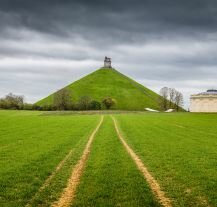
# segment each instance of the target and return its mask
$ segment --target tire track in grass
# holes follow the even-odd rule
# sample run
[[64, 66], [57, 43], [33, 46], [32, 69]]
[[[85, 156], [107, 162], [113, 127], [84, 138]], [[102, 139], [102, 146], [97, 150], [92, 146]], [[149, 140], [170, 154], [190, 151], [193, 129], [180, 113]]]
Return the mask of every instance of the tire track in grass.
[[87, 160], [90, 152], [91, 145], [96, 134], [100, 127], [103, 122], [104, 116], [101, 116], [100, 122], [99, 123], [89, 138], [82, 155], [80, 159], [75, 166], [72, 171], [72, 173], [68, 181], [67, 186], [64, 190], [59, 200], [53, 203], [52, 207], [65, 207], [70, 206], [75, 196], [76, 189], [79, 183], [80, 179], [81, 176]]
[[147, 182], [144, 182], [144, 178], [143, 176], [123, 146], [118, 137], [114, 128], [113, 121], [110, 116], [105, 116], [103, 124], [95, 137], [91, 148], [91, 152], [87, 161], [85, 168], [76, 191], [76, 195], [71, 206], [76, 207], [141, 207], [159, 207], [161, 206], [153, 194]]
[[146, 166], [144, 165], [142, 161], [138, 156], [130, 147], [127, 143], [122, 136], [118, 127], [116, 119], [112, 116], [110, 117], [112, 117], [115, 128], [115, 129], [120, 140], [124, 146], [126, 150], [134, 161], [138, 168], [142, 173], [144, 177], [147, 181], [151, 189], [154, 194], [158, 199], [161, 204], [165, 207], [172, 207], [171, 200], [168, 198], [167, 198], [165, 194], [161, 189], [159, 184], [151, 174], [148, 170]]
[[81, 139], [66, 155], [59, 163], [51, 174], [43, 183], [39, 189], [26, 205], [26, 207], [31, 207], [33, 203], [37, 198], [40, 194], [41, 193], [49, 186], [58, 173], [64, 166], [66, 162], [67, 162], [74, 152], [75, 148], [79, 146], [81, 142]]
[[30, 207], [32, 202], [33, 202], [38, 195], [39, 194], [50, 184], [52, 180], [61, 169], [66, 161], [67, 161], [72, 154], [73, 150], [71, 149], [68, 153], [64, 158], [64, 159], [60, 161], [60, 162], [57, 166], [56, 168], [51, 174], [45, 181], [42, 186], [41, 186], [37, 192], [30, 201], [29, 204], [26, 205], [26, 207]]

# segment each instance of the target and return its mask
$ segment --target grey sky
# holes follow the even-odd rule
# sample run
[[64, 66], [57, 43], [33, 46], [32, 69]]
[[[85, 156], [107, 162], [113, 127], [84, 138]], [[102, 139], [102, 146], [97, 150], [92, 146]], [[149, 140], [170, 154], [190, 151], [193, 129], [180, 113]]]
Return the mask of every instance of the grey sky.
[[162, 86], [174, 87], [182, 92], [185, 97], [185, 106], [188, 107], [190, 94], [200, 92], [210, 88], [217, 88], [217, 0], [211, 0], [123, 0], [115, 1], [61, 0], [0, 0], [0, 97], [10, 92], [25, 95], [27, 101], [33, 102], [43, 97], [82, 76], [102, 66], [104, 55], [112, 57], [114, 67], [124, 74], [128, 75], [146, 86], [158, 92]]

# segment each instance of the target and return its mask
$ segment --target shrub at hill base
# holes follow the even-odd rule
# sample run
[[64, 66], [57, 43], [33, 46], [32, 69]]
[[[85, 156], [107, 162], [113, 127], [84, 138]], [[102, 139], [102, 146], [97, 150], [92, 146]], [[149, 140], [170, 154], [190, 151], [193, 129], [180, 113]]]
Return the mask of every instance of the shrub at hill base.
[[97, 101], [93, 100], [92, 100], [89, 105], [89, 109], [92, 110], [101, 110], [101, 103]]
[[82, 96], [78, 101], [73, 109], [76, 110], [101, 110], [101, 103], [95, 100], [93, 100], [88, 96]]
[[104, 98], [102, 102], [103, 104], [106, 108], [107, 109], [109, 109], [116, 104], [116, 100], [110, 97], [105, 97], [107, 98]]

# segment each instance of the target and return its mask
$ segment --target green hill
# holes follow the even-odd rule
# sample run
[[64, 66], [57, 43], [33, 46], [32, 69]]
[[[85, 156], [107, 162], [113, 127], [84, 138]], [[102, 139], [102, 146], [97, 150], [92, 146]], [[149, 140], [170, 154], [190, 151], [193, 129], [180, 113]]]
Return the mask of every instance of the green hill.
[[[85, 96], [90, 96], [93, 100], [102, 101], [104, 97], [111, 97], [116, 99], [117, 103], [114, 109], [127, 110], [142, 110], [146, 107], [157, 109], [159, 108], [157, 102], [159, 95], [154, 92], [131, 79], [114, 69], [108, 69], [104, 68], [96, 71], [84, 77], [65, 87], [71, 91], [73, 99], [73, 101], [77, 101], [80, 97]], [[53, 103], [53, 93], [51, 95], [37, 102], [36, 104], [41, 106], [48, 105]]]

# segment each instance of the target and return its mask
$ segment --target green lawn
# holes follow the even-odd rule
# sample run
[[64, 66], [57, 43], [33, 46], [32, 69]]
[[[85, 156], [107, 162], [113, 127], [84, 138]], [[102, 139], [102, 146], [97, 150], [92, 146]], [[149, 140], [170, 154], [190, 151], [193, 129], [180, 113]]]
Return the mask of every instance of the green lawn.
[[111, 118], [107, 116], [93, 143], [92, 150], [87, 166], [77, 191], [77, 196], [73, 206], [79, 207], [81, 206], [102, 207], [123, 206], [127, 207], [136, 206], [160, 206], [152, 194], [146, 182], [134, 163], [128, 155], [117, 136]]
[[[75, 165], [80, 158], [89, 137], [99, 122], [101, 115], [92, 113], [56, 112], [8, 111], [0, 111], [0, 206], [6, 207], [33, 206], [49, 206], [59, 198]], [[116, 111], [113, 115], [116, 119], [123, 136], [128, 144], [137, 154], [154, 177], [160, 183], [161, 188], [172, 201], [173, 206], [177, 207], [208, 206], [217, 206], [217, 198], [216, 194], [217, 182], [217, 114], [165, 113], [126, 113]], [[105, 118], [93, 141], [86, 165], [76, 192], [76, 196], [72, 206], [159, 206], [158, 202], [152, 193], [148, 185], [118, 138], [110, 115], [103, 111]], [[55, 170], [58, 164], [62, 161], [71, 149], [72, 153], [47, 186], [41, 192], [39, 190], [46, 180]]]
[[217, 114], [197, 114], [182, 113], [178, 114], [156, 114], [136, 115], [116, 115], [123, 135], [128, 143], [144, 162], [153, 175], [159, 182], [163, 189], [173, 201], [173, 205], [178, 207], [183, 206], [217, 206], [217, 196], [216, 192], [217, 186]]
[[28, 203], [46, 179], [55, 169], [58, 164], [67, 154], [72, 148], [73, 150], [72, 156], [67, 163], [62, 174], [58, 174], [59, 178], [53, 185], [52, 191], [43, 193], [47, 196], [40, 196], [37, 202], [47, 203], [58, 195], [64, 187], [75, 161], [77, 161], [85, 145], [89, 135], [99, 120], [99, 116], [40, 116], [40, 113], [36, 112], [8, 111], [0, 111], [0, 184], [0, 206], [6, 206], [10, 207], [15, 206], [23, 206]]

